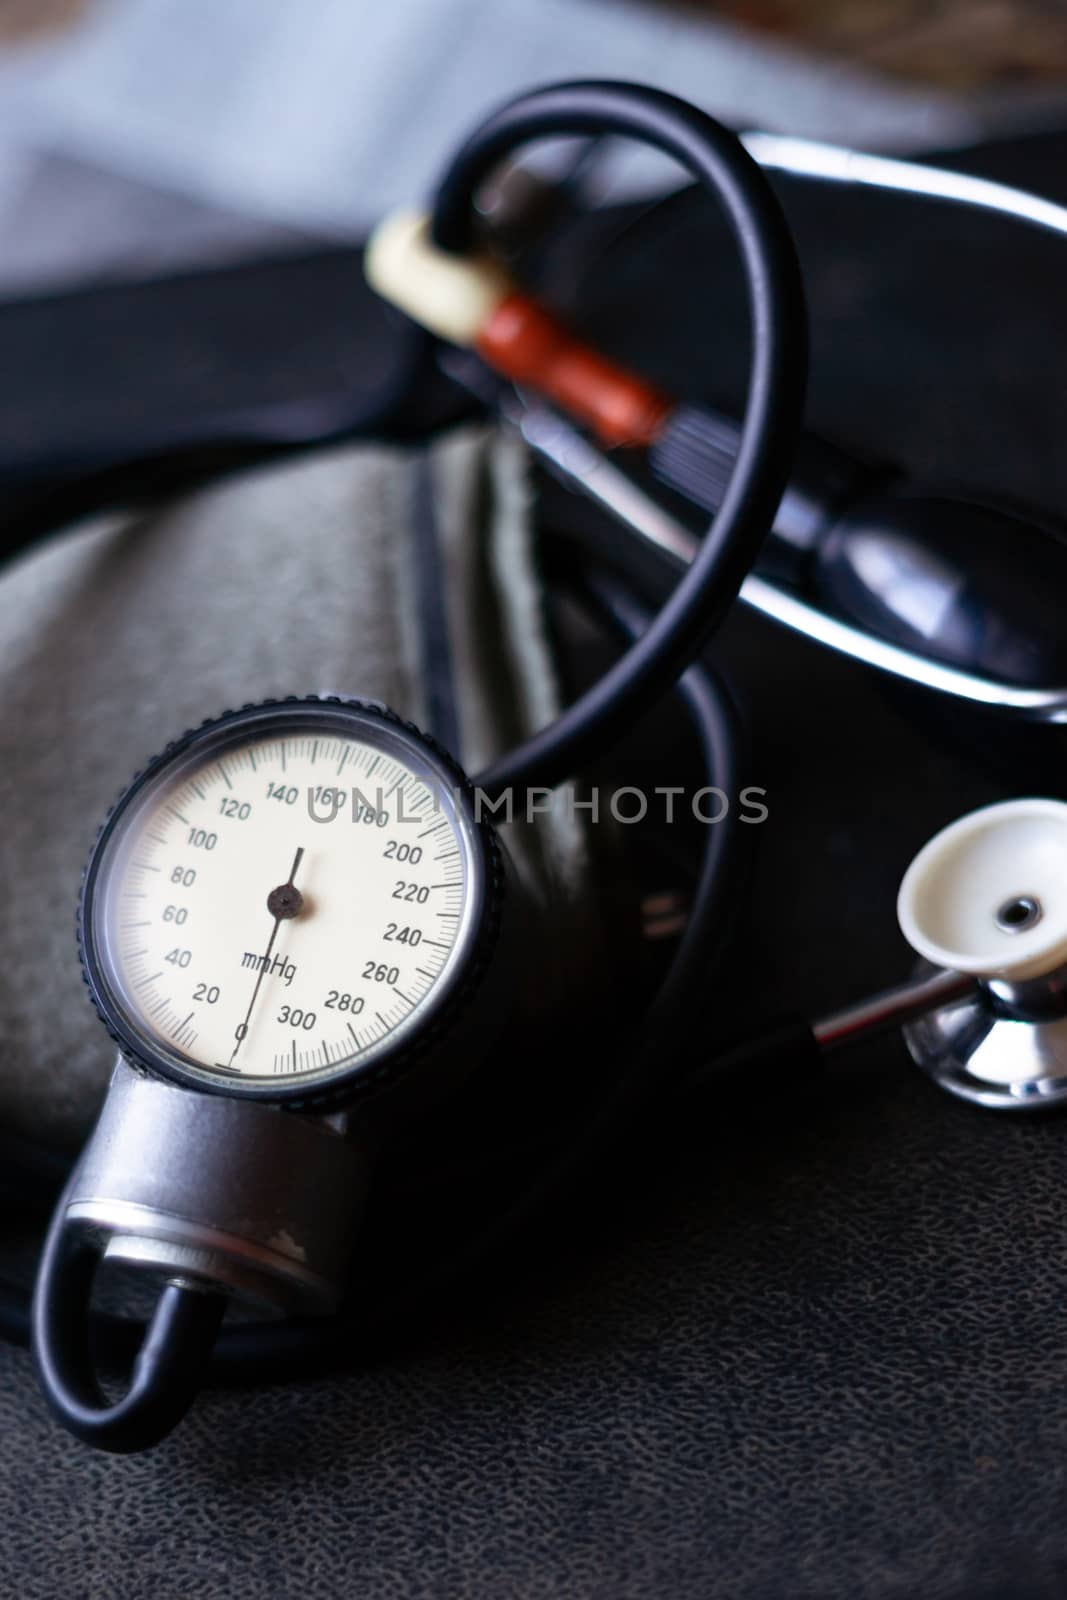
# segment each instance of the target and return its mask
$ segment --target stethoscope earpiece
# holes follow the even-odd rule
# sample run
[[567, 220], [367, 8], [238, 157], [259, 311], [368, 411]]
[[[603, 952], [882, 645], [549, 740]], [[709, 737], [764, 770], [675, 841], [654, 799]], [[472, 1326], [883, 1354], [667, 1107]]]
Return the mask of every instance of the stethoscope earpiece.
[[969, 814], [942, 830], [922, 848], [902, 878], [897, 907], [901, 931], [926, 966], [972, 976], [976, 983], [957, 1000], [909, 1022], [902, 1032], [914, 1060], [949, 1092], [973, 1102], [998, 1109], [1027, 1109], [1067, 1102], [1067, 804], [1047, 799], [1021, 799], [993, 805]]

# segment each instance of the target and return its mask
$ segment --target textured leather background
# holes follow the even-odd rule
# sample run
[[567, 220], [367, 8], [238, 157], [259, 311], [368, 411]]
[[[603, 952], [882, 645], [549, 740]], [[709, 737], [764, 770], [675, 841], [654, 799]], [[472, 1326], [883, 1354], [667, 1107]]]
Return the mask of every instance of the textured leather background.
[[[643, 1131], [620, 1175], [576, 1199], [566, 1220], [508, 1258], [478, 1294], [439, 1309], [373, 1369], [282, 1389], [206, 1394], [188, 1423], [154, 1455], [128, 1461], [96, 1457], [60, 1433], [43, 1412], [23, 1352], [0, 1349], [0, 1588], [23, 1597], [405, 1597], [761, 1600], [765, 1597], [1006, 1600], [1059, 1596], [1067, 1587], [1067, 1132], [1063, 1120], [1008, 1121], [951, 1103], [919, 1076], [893, 1037], [835, 1064], [824, 1085], [781, 1104], [764, 1097]], [[756, 737], [752, 777], [771, 792], [745, 934], [719, 987], [724, 1017], [756, 1023], [793, 1004], [836, 1005], [907, 970], [892, 906], [900, 871], [929, 832], [969, 806], [1028, 788], [1030, 751], [1015, 752], [1000, 771], [962, 748], [862, 674], [737, 618], [724, 649], [750, 704]], [[1065, 505], [1062, 249], [985, 244], [957, 221], [835, 196], [799, 216], [816, 319], [813, 419], [943, 477], [958, 477]], [[997, 158], [1050, 189], [1060, 182], [1064, 144], [1046, 140]], [[635, 292], [620, 263], [598, 316]], [[685, 202], [678, 203], [676, 238], [656, 258], [665, 272], [683, 249]], [[690, 291], [700, 262], [703, 305], [718, 302], [692, 238]], [[730, 339], [716, 336], [726, 371]]]

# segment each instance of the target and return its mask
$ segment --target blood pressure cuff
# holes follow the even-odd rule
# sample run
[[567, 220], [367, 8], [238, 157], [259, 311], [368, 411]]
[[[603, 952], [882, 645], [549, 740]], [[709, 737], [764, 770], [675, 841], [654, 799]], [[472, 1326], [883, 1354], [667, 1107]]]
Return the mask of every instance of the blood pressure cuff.
[[[553, 716], [560, 698], [530, 546], [529, 503], [522, 448], [486, 429], [464, 428], [423, 449], [347, 446], [225, 480], [149, 512], [110, 517], [57, 536], [0, 578], [0, 680], [5, 698], [0, 769], [0, 858], [5, 908], [0, 966], [0, 1125], [45, 1142], [74, 1144], [86, 1134], [100, 1101], [115, 1054], [83, 991], [72, 928], [78, 883], [95, 831], [123, 784], [170, 739], [225, 708], [288, 694], [337, 694], [380, 700], [441, 740], [472, 773]], [[532, 822], [518, 820], [506, 830], [512, 855], [551, 924], [559, 962], [590, 999], [590, 968], [600, 963], [591, 833], [564, 791]]]

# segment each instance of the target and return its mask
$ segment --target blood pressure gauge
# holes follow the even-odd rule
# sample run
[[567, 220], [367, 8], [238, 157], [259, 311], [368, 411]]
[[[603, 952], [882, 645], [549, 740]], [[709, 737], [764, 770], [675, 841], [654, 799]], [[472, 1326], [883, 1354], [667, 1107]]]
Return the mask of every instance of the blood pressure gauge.
[[[57, 1210], [38, 1276], [33, 1342], [46, 1393], [67, 1427], [107, 1449], [139, 1448], [166, 1432], [189, 1402], [224, 1306], [232, 1296], [282, 1313], [334, 1310], [343, 1292], [374, 1147], [400, 1117], [426, 1107], [485, 1056], [508, 1010], [512, 970], [500, 932], [514, 926], [516, 895], [503, 852], [472, 788], [448, 756], [382, 707], [338, 700], [296, 699], [230, 712], [174, 743], [133, 781], [104, 824], [84, 879], [78, 929], [86, 981], [120, 1056], [99, 1121]], [[164, 1285], [129, 1394], [113, 1404], [101, 1393], [92, 1369], [88, 1331], [93, 1276], [101, 1258], [155, 1273]]]
[[113, 811], [99, 839], [86, 876], [79, 926], [85, 970], [97, 1009], [128, 1059], [170, 1081], [200, 1090], [281, 1102], [334, 1103], [399, 1070], [411, 1047], [441, 1033], [476, 983], [497, 921], [495, 843], [460, 772], [439, 751], [392, 716], [369, 706], [307, 700], [254, 707], [219, 718], [173, 745], [132, 784]]

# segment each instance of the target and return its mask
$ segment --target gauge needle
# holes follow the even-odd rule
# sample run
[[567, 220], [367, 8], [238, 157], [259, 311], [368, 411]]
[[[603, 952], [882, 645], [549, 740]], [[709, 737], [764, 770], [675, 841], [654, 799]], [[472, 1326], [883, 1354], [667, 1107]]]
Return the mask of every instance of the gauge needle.
[[270, 965], [274, 945], [282, 922], [298, 916], [303, 908], [303, 898], [294, 881], [304, 853], [302, 847], [297, 849], [289, 876], [285, 883], [272, 890], [267, 899], [267, 909], [274, 918], [274, 924], [265, 954], [260, 958], [257, 978], [244, 1020], [236, 1031], [236, 1042], [230, 1060], [231, 1066], [248, 1031], [248, 1027], [263, 979]]

